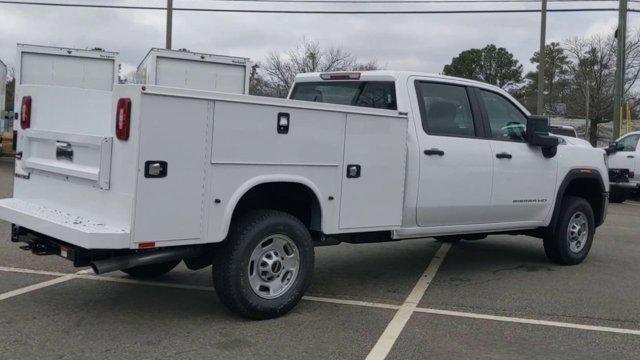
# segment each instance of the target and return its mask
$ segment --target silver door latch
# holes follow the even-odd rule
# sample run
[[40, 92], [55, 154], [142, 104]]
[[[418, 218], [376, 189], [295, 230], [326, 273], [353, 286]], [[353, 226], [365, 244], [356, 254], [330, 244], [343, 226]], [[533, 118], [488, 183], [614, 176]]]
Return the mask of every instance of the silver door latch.
[[162, 178], [167, 176], [167, 161], [145, 161], [145, 178]]

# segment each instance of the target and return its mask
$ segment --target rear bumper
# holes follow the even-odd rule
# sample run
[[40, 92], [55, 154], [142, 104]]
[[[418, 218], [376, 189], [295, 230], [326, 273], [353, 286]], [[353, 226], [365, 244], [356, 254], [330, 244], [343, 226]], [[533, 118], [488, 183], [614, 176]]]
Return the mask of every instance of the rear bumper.
[[610, 183], [610, 188], [619, 188], [633, 190], [640, 190], [640, 182], [614, 182]]
[[84, 249], [129, 249], [131, 245], [129, 229], [111, 225], [81, 216], [19, 199], [12, 198], [0, 200], [0, 219], [65, 242]]

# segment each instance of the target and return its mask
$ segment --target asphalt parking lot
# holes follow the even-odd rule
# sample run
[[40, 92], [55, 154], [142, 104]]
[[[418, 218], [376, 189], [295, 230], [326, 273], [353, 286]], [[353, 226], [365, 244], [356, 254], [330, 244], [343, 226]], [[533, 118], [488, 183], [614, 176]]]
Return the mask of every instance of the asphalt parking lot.
[[[286, 317], [253, 323], [230, 314], [217, 299], [211, 284], [210, 269], [193, 272], [181, 267], [154, 282], [135, 281], [121, 273], [98, 277], [83, 269], [74, 268], [62, 258], [33, 256], [9, 241], [10, 225], [0, 221], [0, 359], [170, 359], [179, 358], [240, 359], [254, 358], [267, 359], [383, 359], [463, 359], [472, 358], [505, 359], [521, 358], [534, 359], [639, 359], [640, 349], [640, 202], [611, 205], [606, 224], [599, 229], [589, 258], [580, 266], [562, 267], [548, 263], [539, 240], [525, 237], [492, 236], [485, 240], [444, 245], [429, 239], [380, 244], [348, 245], [318, 248], [313, 284], [305, 299]], [[11, 162], [0, 162], [0, 197], [11, 196], [13, 173]]]

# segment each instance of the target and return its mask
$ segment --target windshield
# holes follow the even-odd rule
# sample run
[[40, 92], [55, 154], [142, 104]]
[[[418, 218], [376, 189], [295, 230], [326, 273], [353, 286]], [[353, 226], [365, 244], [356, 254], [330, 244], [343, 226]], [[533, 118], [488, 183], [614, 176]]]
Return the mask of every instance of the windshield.
[[394, 82], [354, 81], [336, 81], [332, 82], [325, 81], [321, 82], [304, 82], [295, 84], [290, 99], [327, 103], [393, 110], [397, 110], [395, 87]]

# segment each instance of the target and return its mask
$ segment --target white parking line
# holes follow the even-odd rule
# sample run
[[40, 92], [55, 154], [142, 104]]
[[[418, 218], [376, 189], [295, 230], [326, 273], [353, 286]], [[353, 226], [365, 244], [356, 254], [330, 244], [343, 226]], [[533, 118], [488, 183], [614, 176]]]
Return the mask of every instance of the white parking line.
[[11, 267], [6, 267], [0, 266], [0, 271], [7, 272], [25, 273], [30, 274], [46, 275], [55, 276], [62, 276], [69, 275], [68, 273], [64, 273], [47, 271], [36, 270], [19, 268]]
[[[344, 305], [368, 307], [393, 310], [398, 310], [398, 312], [385, 331], [396, 321], [393, 327], [394, 333], [399, 334], [413, 312], [477, 319], [555, 327], [620, 334], [640, 336], [640, 330], [636, 329], [617, 328], [542, 320], [493, 315], [416, 307], [421, 298], [420, 291], [424, 295], [437, 270], [450, 246], [449, 244], [443, 244], [429, 266], [405, 301], [401, 306], [390, 304], [352, 300], [329, 298], [313, 296], [304, 296], [302, 300]], [[23, 288], [0, 294], [0, 300], [6, 299], [74, 279], [79, 279], [161, 287], [205, 291], [213, 291], [214, 287], [167, 283], [92, 275], [88, 275], [92, 270], [88, 269], [72, 274], [0, 266], [0, 272], [9, 272], [56, 276], [57, 278]], [[391, 337], [385, 340], [386, 356], [395, 342], [396, 336], [390, 344]], [[376, 359], [372, 350], [368, 358]], [[382, 341], [382, 335], [378, 342]], [[398, 315], [401, 311], [403, 315]]]
[[640, 330], [608, 327], [596, 326], [562, 322], [532, 319], [511, 317], [482, 314], [463, 312], [435, 309], [425, 308], [417, 308], [413, 311], [424, 313], [459, 317], [506, 322], [516, 323], [548, 326], [575, 329], [584, 330], [603, 332], [616, 333], [632, 335], [640, 335]]
[[392, 348], [415, 309], [431, 283], [451, 246], [449, 243], [444, 243], [440, 247], [424, 272], [403, 304], [397, 312], [380, 337], [375, 345], [366, 358], [368, 360], [380, 360], [385, 359]]
[[386, 309], [398, 310], [401, 306], [397, 305], [371, 302], [352, 300], [329, 298], [313, 296], [304, 296], [303, 299], [304, 300], [329, 303], [344, 305], [360, 306], [377, 308]]
[[47, 287], [64, 282], [68, 281], [74, 278], [76, 276], [73, 274], [70, 274], [59, 277], [43, 282], [32, 285], [11, 291], [1, 294], [0, 295], [0, 301], [30, 292]]

